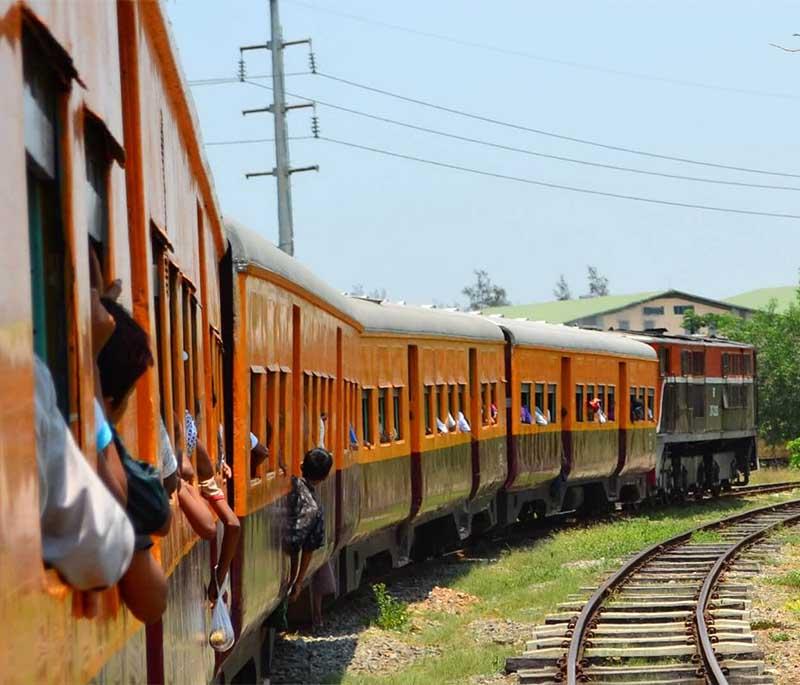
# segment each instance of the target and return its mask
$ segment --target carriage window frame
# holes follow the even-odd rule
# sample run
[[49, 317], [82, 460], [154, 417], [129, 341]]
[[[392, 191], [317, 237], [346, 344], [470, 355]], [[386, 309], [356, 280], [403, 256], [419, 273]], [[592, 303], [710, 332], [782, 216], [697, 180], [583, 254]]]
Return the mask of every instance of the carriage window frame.
[[546, 383], [542, 382], [535, 382], [534, 385], [533, 404], [534, 408], [534, 421], [535, 419], [535, 411], [537, 410], [544, 416], [547, 409], [545, 405], [546, 393]]
[[584, 384], [575, 384], [575, 421], [579, 423], [584, 422]]
[[371, 447], [374, 445], [372, 431], [372, 416], [373, 412], [372, 407], [372, 394], [373, 388], [366, 388], [362, 387], [361, 394], [361, 409], [362, 431], [362, 444], [366, 447]]
[[402, 441], [404, 438], [403, 421], [405, 398], [404, 388], [396, 386], [392, 388], [392, 414], [394, 435], [391, 436], [394, 441]]
[[387, 409], [388, 387], [378, 387], [377, 411], [378, 431], [379, 441], [381, 445], [386, 445], [391, 444], [391, 436], [389, 432]]
[[547, 410], [548, 414], [547, 418], [549, 423], [558, 423], [560, 418], [558, 411], [558, 384], [550, 383], [547, 386]]
[[606, 416], [609, 422], [612, 422], [616, 421], [616, 386], [612, 384], [607, 385], [607, 397]]
[[585, 388], [586, 418], [587, 422], [594, 422], [595, 417], [595, 413], [590, 404], [595, 397], [595, 386], [592, 382], [592, 384], [587, 384]]

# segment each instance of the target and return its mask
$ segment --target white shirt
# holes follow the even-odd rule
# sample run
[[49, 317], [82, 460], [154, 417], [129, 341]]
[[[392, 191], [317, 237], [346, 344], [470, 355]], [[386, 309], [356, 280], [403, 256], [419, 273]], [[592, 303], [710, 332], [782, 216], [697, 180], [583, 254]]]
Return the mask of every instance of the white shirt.
[[56, 568], [73, 587], [82, 590], [96, 589], [114, 585], [128, 569], [134, 550], [134, 531], [126, 513], [88, 463], [76, 444], [59, 410], [52, 378], [46, 365], [36, 357], [35, 370], [36, 444], [40, 486], [40, 519], [43, 559]]
[[325, 447], [325, 437], [326, 423], [320, 416], [319, 423], [319, 437], [317, 447], [324, 449]]

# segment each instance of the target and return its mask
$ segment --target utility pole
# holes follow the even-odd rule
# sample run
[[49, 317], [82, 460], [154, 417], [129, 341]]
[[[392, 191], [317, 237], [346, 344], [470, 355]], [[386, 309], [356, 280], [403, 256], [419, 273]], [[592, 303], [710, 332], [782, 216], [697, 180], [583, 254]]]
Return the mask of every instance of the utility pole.
[[[252, 49], [267, 49], [271, 52], [273, 95], [273, 103], [268, 107], [243, 111], [243, 115], [264, 112], [272, 112], [274, 119], [275, 166], [271, 171], [247, 173], [246, 178], [270, 175], [276, 177], [279, 233], [279, 248], [290, 255], [294, 255], [294, 237], [291, 195], [291, 174], [311, 170], [319, 171], [319, 165], [294, 168], [290, 165], [288, 142], [287, 111], [300, 108], [314, 107], [313, 103], [286, 105], [285, 94], [283, 51], [288, 46], [307, 44], [311, 47], [311, 39], [284, 42], [279, 17], [278, 0], [269, 0], [271, 39], [266, 45], [245, 46], [240, 48], [240, 54]], [[240, 78], [244, 80], [243, 60], [240, 58]], [[310, 63], [314, 65], [313, 51], [310, 56]]]

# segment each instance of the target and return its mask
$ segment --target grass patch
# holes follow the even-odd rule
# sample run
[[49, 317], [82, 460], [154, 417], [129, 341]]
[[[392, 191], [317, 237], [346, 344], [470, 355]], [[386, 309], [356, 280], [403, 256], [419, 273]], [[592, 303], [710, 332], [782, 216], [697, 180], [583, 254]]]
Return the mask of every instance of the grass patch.
[[800, 482], [800, 470], [785, 467], [783, 468], [762, 468], [750, 474], [750, 484], [755, 485], [769, 484], [797, 480]]
[[724, 539], [720, 532], [713, 530], [696, 531], [691, 537], [691, 542], [695, 544], [712, 544], [724, 542]]
[[783, 623], [774, 620], [766, 619], [761, 619], [757, 620], [751, 621], [751, 628], [754, 630], [766, 630], [778, 628], [784, 628]]
[[[513, 645], [477, 642], [469, 624], [478, 619], [503, 619], [532, 624], [540, 623], [547, 614], [555, 612], [557, 603], [568, 601], [569, 595], [580, 594], [581, 586], [594, 586], [602, 576], [604, 565], [691, 528], [738, 512], [791, 498], [791, 492], [777, 495], [726, 499], [700, 504], [685, 504], [632, 515], [620, 519], [589, 524], [568, 526], [544, 536], [541, 530], [511, 535], [502, 542], [480, 542], [470, 551], [473, 556], [499, 558], [494, 564], [463, 564], [449, 579], [437, 578], [436, 583], [476, 596], [481, 600], [457, 615], [435, 613], [436, 622], [417, 631], [402, 633], [402, 639], [411, 644], [437, 647], [441, 656], [425, 658], [394, 674], [381, 675], [345, 674], [339, 682], [349, 685], [406, 685], [468, 682], [471, 676], [496, 673], [501, 670], [506, 657], [519, 652]], [[577, 562], [599, 559], [600, 564], [587, 565]], [[783, 626], [767, 626], [775, 629]]]
[[407, 629], [409, 622], [409, 613], [406, 605], [390, 595], [384, 583], [379, 583], [372, 586], [373, 591], [378, 610], [378, 615], [375, 622], [377, 626], [385, 630], [403, 631]]
[[770, 584], [779, 585], [796, 588], [800, 588], [800, 570], [793, 570], [786, 573], [770, 578], [768, 578], [766, 582]]
[[769, 633], [769, 639], [774, 642], [785, 642], [790, 641], [791, 637], [788, 633], [784, 632]]

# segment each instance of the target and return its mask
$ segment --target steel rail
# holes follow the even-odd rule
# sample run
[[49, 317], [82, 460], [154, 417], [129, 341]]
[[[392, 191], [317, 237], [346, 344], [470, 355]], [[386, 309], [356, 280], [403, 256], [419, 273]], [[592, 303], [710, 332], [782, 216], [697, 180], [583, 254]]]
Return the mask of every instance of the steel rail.
[[[565, 666], [567, 685], [579, 685], [582, 670], [581, 659], [589, 630], [605, 598], [624, 582], [643, 565], [653, 557], [688, 540], [698, 531], [718, 529], [760, 514], [792, 506], [800, 505], [800, 498], [781, 503], [769, 505], [730, 516], [708, 524], [701, 525], [659, 543], [654, 544], [626, 562], [611, 576], [600, 585], [583, 607], [572, 629], [572, 633]], [[723, 679], [720, 684], [728, 682]]]
[[[705, 666], [706, 676], [713, 685], [727, 685], [728, 681], [724, 670], [721, 666], [714, 651], [714, 642], [709, 634], [706, 616], [706, 612], [712, 593], [718, 582], [719, 577], [731, 564], [736, 556], [744, 549], [750, 546], [779, 526], [789, 522], [800, 520], [800, 513], [782, 520], [774, 522], [740, 540], [732, 545], [716, 562], [706, 577], [700, 592], [695, 610], [695, 627], [701, 653], [701, 657]], [[774, 505], [768, 509], [776, 511], [798, 500], [794, 500], [789, 503]]]

